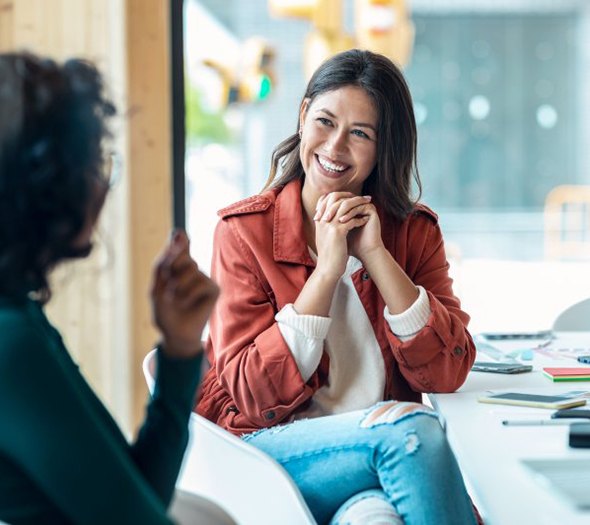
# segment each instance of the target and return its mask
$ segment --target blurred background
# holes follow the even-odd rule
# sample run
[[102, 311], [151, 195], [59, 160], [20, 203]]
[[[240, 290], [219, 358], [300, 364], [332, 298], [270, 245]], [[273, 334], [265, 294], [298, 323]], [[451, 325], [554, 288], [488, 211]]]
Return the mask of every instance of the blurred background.
[[439, 214], [458, 295], [473, 318], [471, 330], [518, 330], [547, 328], [558, 311], [589, 294], [590, 286], [589, 190], [590, 178], [590, 4], [584, 0], [267, 0], [251, 1], [185, 0], [185, 65], [187, 92], [186, 202], [187, 225], [193, 239], [194, 254], [201, 266], [208, 269], [217, 209], [261, 190], [268, 175], [272, 148], [296, 130], [298, 110], [309, 74], [326, 56], [351, 47], [363, 47], [387, 54], [402, 67], [411, 89], [418, 128], [418, 165], [423, 184], [422, 200]]

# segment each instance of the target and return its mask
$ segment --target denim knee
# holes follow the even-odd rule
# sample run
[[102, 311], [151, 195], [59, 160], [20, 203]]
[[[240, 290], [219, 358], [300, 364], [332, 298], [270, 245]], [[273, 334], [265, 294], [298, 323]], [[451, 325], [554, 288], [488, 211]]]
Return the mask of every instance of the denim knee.
[[[437, 413], [427, 406], [418, 403], [393, 401], [379, 404], [368, 411], [361, 422], [361, 427], [373, 429], [385, 429], [385, 439], [389, 436], [387, 427], [394, 426], [404, 434], [403, 447], [406, 454], [414, 454], [421, 446], [428, 445], [428, 449], [432, 453], [445, 448], [447, 444], [445, 433]], [[391, 445], [399, 446], [399, 441]]]
[[357, 494], [348, 499], [338, 510], [330, 522], [330, 525], [403, 525], [403, 521], [385, 494], [382, 490], [373, 489], [364, 491]]

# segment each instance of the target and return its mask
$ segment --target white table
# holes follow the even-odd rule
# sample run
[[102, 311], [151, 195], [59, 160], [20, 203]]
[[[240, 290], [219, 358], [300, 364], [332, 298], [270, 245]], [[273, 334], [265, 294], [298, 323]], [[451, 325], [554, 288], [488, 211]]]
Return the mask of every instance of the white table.
[[[502, 420], [532, 418], [536, 413], [539, 419], [550, 417], [551, 410], [478, 403], [477, 398], [488, 390], [535, 390], [548, 394], [574, 390], [590, 390], [590, 382], [553, 383], [542, 375], [542, 366], [582, 366], [571, 358], [555, 359], [537, 354], [533, 360], [534, 372], [512, 375], [471, 372], [466, 382], [458, 392], [451, 394], [430, 394], [429, 398], [434, 407], [442, 414], [446, 422], [448, 437], [462, 470], [470, 492], [486, 523], [490, 525], [517, 525], [533, 523], [550, 525], [563, 524], [573, 525], [590, 524], [590, 512], [578, 511], [549, 487], [543, 486], [521, 462], [522, 459], [540, 459], [577, 457], [590, 459], [590, 449], [573, 449], [568, 446], [568, 426], [534, 426], [522, 427], [502, 425]], [[590, 347], [590, 333], [558, 334], [554, 347]]]

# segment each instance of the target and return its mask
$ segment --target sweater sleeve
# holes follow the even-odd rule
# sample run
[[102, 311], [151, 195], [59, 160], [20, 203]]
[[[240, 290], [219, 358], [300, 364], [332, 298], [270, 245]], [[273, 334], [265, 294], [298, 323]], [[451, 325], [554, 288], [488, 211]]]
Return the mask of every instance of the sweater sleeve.
[[330, 318], [311, 315], [302, 315], [297, 313], [292, 304], [288, 304], [279, 311], [275, 317], [280, 331], [295, 359], [304, 381], [308, 380], [316, 370], [321, 360], [324, 344], [331, 322]]
[[[135, 444], [130, 446], [105, 408], [95, 396], [80, 374], [57, 336], [52, 335], [50, 325], [45, 326], [23, 314], [0, 318], [2, 344], [0, 350], [0, 412], [6, 424], [0, 425], [0, 452], [11, 460], [20, 475], [32, 481], [42, 494], [37, 496], [41, 502], [49, 500], [68, 522], [93, 524], [116, 523], [171, 524], [166, 514], [188, 437], [187, 423], [196, 382], [198, 363], [187, 363], [180, 373], [181, 364], [160, 359], [161, 368], [154, 398], [149, 407], [147, 418]], [[178, 377], [176, 386], [172, 376]]]
[[405, 311], [398, 314], [391, 314], [386, 305], [384, 309], [384, 316], [392, 332], [403, 342], [409, 341], [425, 326], [431, 313], [428, 296], [424, 288], [418, 285], [419, 295], [413, 304]]
[[131, 447], [131, 455], [146, 480], [156, 492], [164, 504], [168, 506], [172, 498], [177, 477], [188, 441], [188, 422], [195, 400], [195, 396], [200, 376], [202, 353], [192, 359], [176, 359], [168, 357], [158, 348], [157, 357], [157, 374], [153, 398], [148, 405], [146, 418], [139, 432], [137, 440]]

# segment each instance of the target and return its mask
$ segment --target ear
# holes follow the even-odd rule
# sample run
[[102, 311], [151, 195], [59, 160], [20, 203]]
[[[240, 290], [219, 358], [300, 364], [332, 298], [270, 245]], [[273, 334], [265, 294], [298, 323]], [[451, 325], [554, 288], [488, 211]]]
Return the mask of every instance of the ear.
[[301, 130], [303, 127], [308, 108], [309, 108], [310, 99], [309, 98], [305, 98], [302, 102], [301, 104], [299, 116], [299, 129]]

